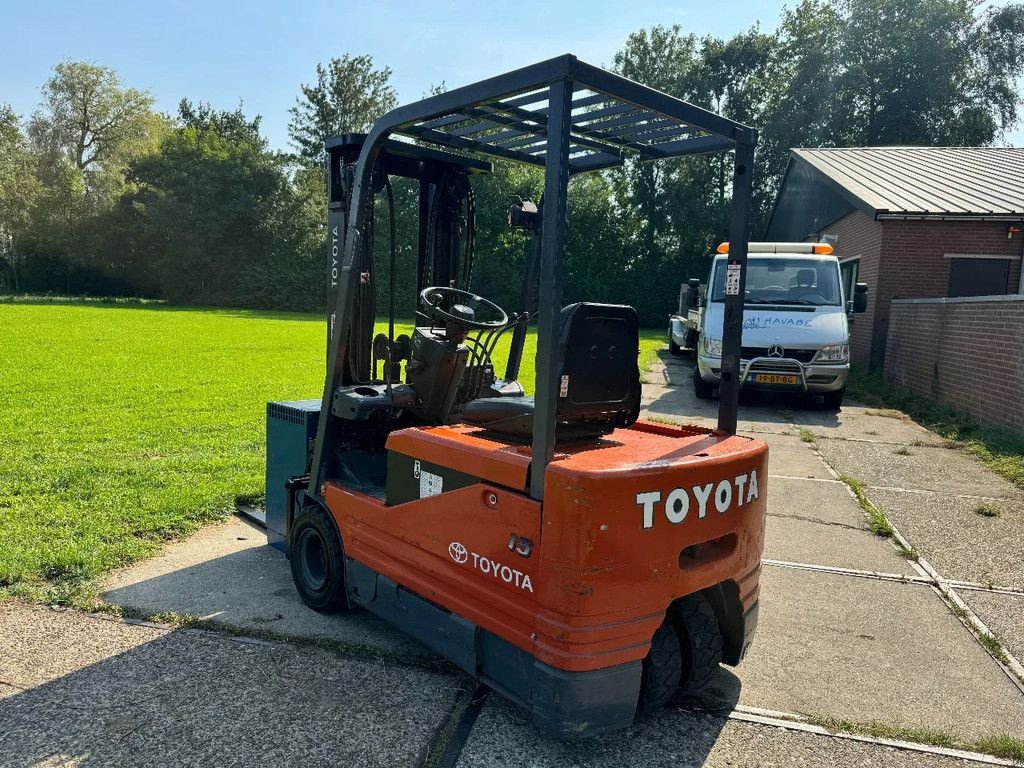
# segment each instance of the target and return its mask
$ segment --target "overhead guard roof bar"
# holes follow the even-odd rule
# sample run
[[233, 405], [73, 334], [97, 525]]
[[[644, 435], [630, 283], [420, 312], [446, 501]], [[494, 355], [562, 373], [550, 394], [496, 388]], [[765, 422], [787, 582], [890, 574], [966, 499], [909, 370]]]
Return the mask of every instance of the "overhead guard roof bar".
[[[332, 395], [343, 379], [342, 370], [359, 275], [352, 272], [362, 214], [373, 198], [371, 176], [377, 156], [391, 133], [464, 152], [517, 161], [546, 168], [541, 240], [541, 283], [530, 496], [542, 499], [546, 465], [553, 457], [559, 369], [558, 330], [566, 229], [567, 186], [570, 175], [622, 165], [628, 157], [650, 160], [735, 150], [730, 241], [735, 244], [728, 261], [739, 268], [738, 294], [726, 295], [718, 429], [735, 433], [743, 301], [753, 155], [757, 132], [744, 125], [565, 55], [459, 88], [392, 110], [375, 123], [361, 149], [357, 165], [337, 298], [337, 323], [331, 345], [321, 413], [330, 413]], [[321, 418], [313, 461], [311, 487], [319, 490], [324, 477], [326, 434], [335, 428], [334, 419]]]
[[[402, 107], [389, 115], [403, 121], [394, 127], [395, 133], [461, 151], [469, 151], [539, 165], [535, 147], [545, 142], [549, 109], [547, 84], [572, 68], [571, 140], [574, 146], [591, 147], [593, 155], [576, 155], [569, 160], [570, 175], [610, 167], [634, 154], [643, 159], [656, 159], [723, 150], [737, 141], [737, 130], [752, 138], [753, 132], [745, 126], [566, 55], [430, 98], [416, 104], [432, 112], [426, 117], [404, 119]], [[723, 142], [705, 140], [709, 134], [727, 140]]]

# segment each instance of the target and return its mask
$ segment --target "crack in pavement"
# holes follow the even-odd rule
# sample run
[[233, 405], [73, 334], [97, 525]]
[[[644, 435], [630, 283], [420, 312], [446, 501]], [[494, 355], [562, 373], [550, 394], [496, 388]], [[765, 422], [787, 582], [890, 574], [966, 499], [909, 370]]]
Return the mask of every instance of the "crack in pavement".
[[[996, 663], [1021, 694], [1024, 695], [1024, 665], [1006, 649], [988, 627], [956, 592], [951, 581], [946, 579], [921, 555], [917, 554], [912, 562], [931, 579], [930, 587], [959, 621], [971, 634], [974, 639]], [[918, 551], [893, 523], [886, 518], [893, 539], [906, 551], [917, 553]], [[814, 447], [812, 450], [827, 469], [838, 477], [842, 474]], [[881, 486], [864, 486], [869, 490], [882, 490]], [[966, 498], [986, 498], [969, 496]], [[924, 491], [932, 493], [939, 493], [935, 491]]]
[[867, 532], [867, 528], [840, 522], [824, 520], [797, 514], [771, 513], [767, 513], [768, 517], [784, 518], [797, 520], [814, 523], [822, 525], [834, 526], [846, 529]]

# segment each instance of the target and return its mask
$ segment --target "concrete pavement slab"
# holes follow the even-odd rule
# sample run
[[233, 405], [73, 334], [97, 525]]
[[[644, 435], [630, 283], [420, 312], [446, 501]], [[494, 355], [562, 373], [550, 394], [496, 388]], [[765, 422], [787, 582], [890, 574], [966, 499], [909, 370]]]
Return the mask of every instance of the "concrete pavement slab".
[[[717, 398], [709, 400], [698, 400], [688, 386], [670, 387], [654, 385], [643, 385], [641, 406], [645, 415], [710, 428], [717, 426], [719, 404]], [[797, 429], [780, 414], [780, 404], [752, 403], [744, 397], [739, 406], [737, 425], [740, 433], [795, 433]]]
[[826, 438], [818, 441], [819, 450], [828, 462], [842, 474], [850, 475], [870, 486], [928, 490], [951, 494], [1019, 499], [1022, 493], [1010, 483], [989, 470], [968, 454], [955, 449], [920, 446], [907, 448], [908, 455], [900, 454], [898, 446]]
[[233, 517], [223, 523], [207, 526], [186, 540], [169, 545], [162, 554], [111, 574], [105, 583], [104, 599], [143, 615], [171, 612], [198, 616], [239, 628], [290, 636], [329, 640], [368, 652], [406, 659], [437, 660], [436, 656], [410, 637], [364, 611], [330, 615], [314, 612], [302, 603], [293, 585], [287, 559], [279, 552], [267, 546], [263, 531], [237, 517]]
[[796, 424], [809, 429], [818, 436], [905, 445], [920, 443], [924, 445], [943, 446], [946, 442], [943, 438], [915, 423], [901, 412], [868, 407], [846, 402], [838, 413], [811, 409], [792, 409], [788, 414]]
[[[928, 586], [767, 567], [762, 573], [760, 622], [753, 648], [736, 672], [743, 681], [738, 701], [749, 706], [863, 722], [878, 721], [895, 726], [932, 728], [969, 740], [997, 734], [1024, 734], [1024, 696]], [[736, 695], [726, 690], [725, 701]]]
[[834, 479], [833, 475], [817, 455], [812, 444], [803, 441], [795, 434], [786, 435], [765, 433], [750, 435], [766, 442], [769, 447], [769, 460], [768, 467], [770, 475], [780, 475], [790, 477], [828, 479]]
[[1024, 664], [1024, 596], [1014, 596], [967, 590], [959, 590], [958, 594], [1000, 640], [1006, 650]]
[[868, 526], [864, 514], [844, 483], [835, 480], [813, 479], [792, 479], [775, 476], [769, 476], [768, 511], [769, 515], [811, 520], [867, 530]]
[[[661, 359], [645, 375], [646, 384], [642, 388], [642, 408], [650, 415], [713, 428], [717, 424], [718, 412], [718, 398], [706, 400], [697, 399], [692, 388], [693, 363], [692, 358], [672, 358], [665, 350]], [[741, 399], [738, 417], [738, 429], [742, 432], [793, 432], [794, 428], [780, 413], [780, 409], [790, 408], [790, 401], [785, 399], [752, 397], [745, 394]]]
[[[1007, 499], [984, 501], [978, 499], [944, 494], [895, 491], [868, 488], [867, 494], [874, 504], [880, 507], [918, 551], [946, 578], [1024, 589], [1024, 503]], [[991, 518], [976, 512], [983, 503], [986, 511], [999, 513]]]
[[701, 714], [666, 708], [644, 718], [625, 731], [585, 742], [557, 742], [536, 731], [521, 710], [491, 695], [457, 761], [457, 768], [622, 768], [627, 765], [648, 768], [787, 768], [798, 766], [829, 768], [908, 768], [925, 765], [935, 768], [977, 766], [971, 761], [905, 751], [879, 745], [849, 741], [780, 728], [733, 721], [714, 714]]
[[765, 558], [793, 562], [898, 574], [916, 575], [907, 560], [899, 556], [889, 540], [880, 538], [867, 531], [834, 525], [783, 517], [769, 516], [766, 526]]
[[460, 694], [466, 679], [408, 667], [352, 660], [314, 648], [250, 641], [194, 630], [170, 631], [107, 620], [78, 613], [9, 603], [0, 606], [0, 676], [9, 686], [0, 703], [0, 766], [59, 765], [92, 766], [319, 766], [327, 764], [388, 766], [412, 764]]

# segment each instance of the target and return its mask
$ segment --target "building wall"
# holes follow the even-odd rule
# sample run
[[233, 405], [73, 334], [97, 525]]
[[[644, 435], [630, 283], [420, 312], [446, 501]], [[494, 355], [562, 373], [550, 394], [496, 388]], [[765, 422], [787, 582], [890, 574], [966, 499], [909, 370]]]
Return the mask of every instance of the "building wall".
[[1024, 249], [1024, 236], [1018, 234], [1012, 239], [1007, 239], [1007, 222], [993, 222], [920, 220], [916, 221], [888, 220], [882, 222], [881, 267], [876, 291], [879, 311], [874, 318], [870, 362], [873, 367], [880, 367], [884, 358], [889, 319], [890, 300], [894, 299], [911, 298], [946, 297], [948, 293], [951, 261], [945, 254], [1004, 255], [1018, 257], [1010, 263], [1007, 292], [1016, 293], [1019, 286], [1021, 264], [1020, 257]]
[[897, 386], [933, 396], [948, 405], [971, 414], [981, 421], [1010, 427], [1024, 433], [1024, 294], [975, 298], [896, 300], [890, 304], [884, 371], [886, 379]]
[[851, 329], [851, 358], [855, 363], [867, 365], [870, 359], [873, 329], [878, 308], [877, 290], [883, 230], [882, 224], [857, 209], [832, 224], [825, 227], [812, 239], [817, 240], [826, 235], [836, 236], [835, 253], [841, 261], [859, 257], [859, 270], [857, 280], [868, 284], [867, 312], [855, 316]]

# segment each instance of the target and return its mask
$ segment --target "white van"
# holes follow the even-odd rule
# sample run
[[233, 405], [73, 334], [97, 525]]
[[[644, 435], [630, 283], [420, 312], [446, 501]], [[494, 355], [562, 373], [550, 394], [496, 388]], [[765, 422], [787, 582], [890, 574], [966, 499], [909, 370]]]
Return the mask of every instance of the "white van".
[[[851, 298], [844, 295], [838, 262], [831, 245], [818, 243], [749, 243], [746, 277], [740, 377], [741, 387], [798, 392], [823, 396], [826, 409], [840, 409], [849, 372], [849, 323], [853, 313], [866, 309], [867, 285], [859, 282]], [[728, 243], [723, 243], [714, 257], [705, 295], [699, 306], [694, 389], [698, 398], [710, 398], [720, 378], [722, 337]]]

